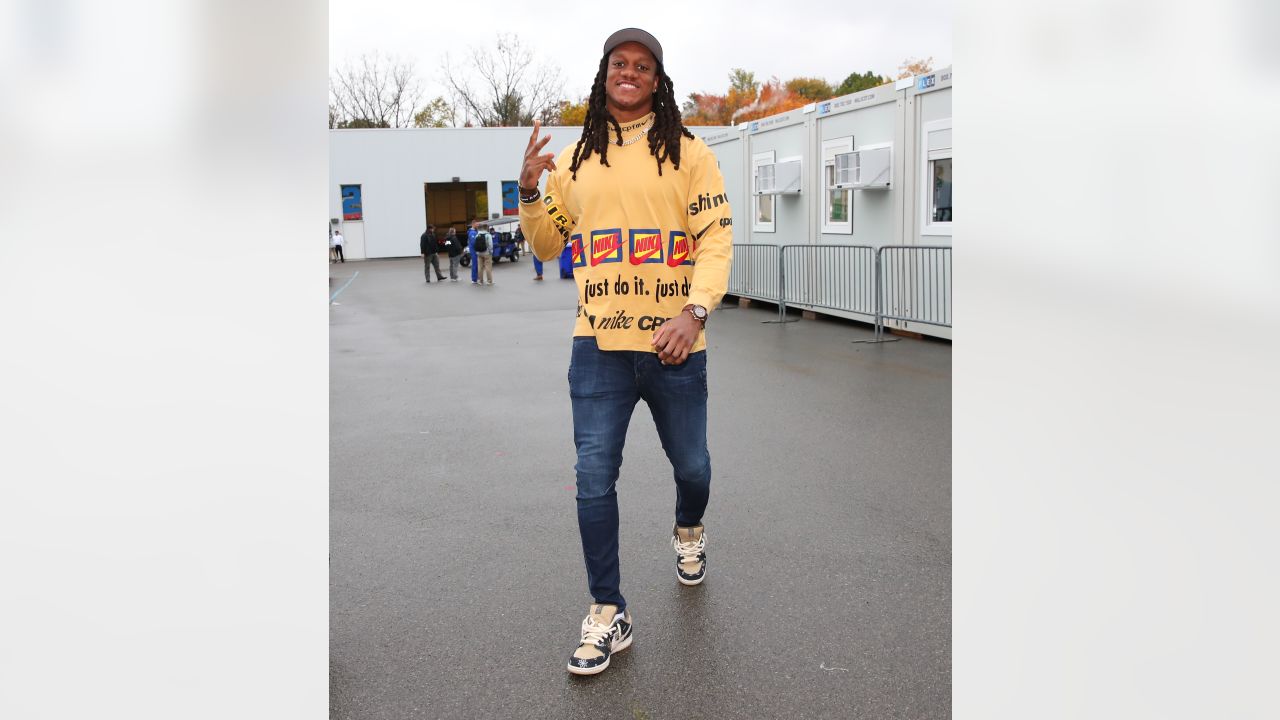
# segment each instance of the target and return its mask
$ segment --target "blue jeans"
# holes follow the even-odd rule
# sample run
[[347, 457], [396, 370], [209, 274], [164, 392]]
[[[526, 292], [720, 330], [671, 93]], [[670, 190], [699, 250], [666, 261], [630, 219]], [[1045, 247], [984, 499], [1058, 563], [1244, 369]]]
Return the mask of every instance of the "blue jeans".
[[612, 603], [625, 610], [626, 604], [621, 592], [618, 552], [619, 518], [616, 487], [628, 425], [637, 400], [644, 399], [651, 412], [663, 448], [672, 465], [676, 489], [675, 521], [679, 526], [699, 525], [708, 502], [711, 470], [706, 440], [707, 412], [706, 352], [692, 353], [682, 365], [663, 365], [654, 352], [600, 351], [594, 337], [574, 337], [568, 377], [572, 406], [576, 450], [577, 513], [589, 588], [596, 603]]

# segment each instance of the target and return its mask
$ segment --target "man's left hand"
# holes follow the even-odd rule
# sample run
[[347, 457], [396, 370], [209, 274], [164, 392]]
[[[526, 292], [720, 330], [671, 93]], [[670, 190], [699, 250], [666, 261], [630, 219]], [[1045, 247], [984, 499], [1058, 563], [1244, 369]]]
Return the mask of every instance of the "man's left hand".
[[657, 350], [661, 363], [669, 365], [679, 365], [685, 361], [702, 328], [701, 324], [688, 313], [683, 311], [678, 315], [668, 320], [654, 333], [652, 344]]

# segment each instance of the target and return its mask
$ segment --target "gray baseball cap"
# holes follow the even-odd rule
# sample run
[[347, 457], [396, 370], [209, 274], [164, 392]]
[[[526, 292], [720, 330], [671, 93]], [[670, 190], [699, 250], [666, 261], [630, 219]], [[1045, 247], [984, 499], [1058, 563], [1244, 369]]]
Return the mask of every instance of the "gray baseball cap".
[[628, 42], [636, 42], [645, 46], [653, 55], [658, 62], [663, 62], [662, 46], [655, 37], [646, 31], [638, 28], [624, 28], [612, 34], [605, 42], [603, 51], [605, 56], [621, 44]]

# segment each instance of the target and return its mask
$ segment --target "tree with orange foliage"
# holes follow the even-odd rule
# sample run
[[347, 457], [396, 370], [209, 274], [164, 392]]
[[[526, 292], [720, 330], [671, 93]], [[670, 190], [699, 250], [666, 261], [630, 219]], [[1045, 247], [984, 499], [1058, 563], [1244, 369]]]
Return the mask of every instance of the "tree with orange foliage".
[[810, 100], [796, 93], [781, 82], [777, 77], [773, 77], [763, 85], [755, 102], [741, 107], [732, 114], [731, 121], [735, 123], [758, 119], [802, 107], [808, 104]]
[[910, 77], [929, 74], [932, 70], [932, 63], [933, 59], [931, 56], [923, 60], [917, 60], [910, 58], [905, 59], [901, 65], [900, 63], [897, 79], [902, 79]]
[[730, 111], [727, 108], [725, 96], [706, 93], [691, 93], [688, 100], [682, 105], [682, 121], [687, 126], [704, 126], [725, 125], [729, 124], [726, 119]]
[[[725, 95], [709, 93], [691, 93], [682, 107], [682, 120], [686, 126], [731, 125], [774, 115], [817, 102], [890, 83], [892, 79], [870, 72], [850, 74], [837, 88], [821, 78], [797, 77], [782, 83], [776, 76], [764, 83], [756, 82], [754, 73], [735, 67], [729, 74], [730, 87]], [[898, 79], [932, 73], [932, 56], [922, 60], [907, 58], [899, 65]]]
[[730, 87], [726, 95], [717, 95], [710, 93], [691, 93], [688, 100], [681, 106], [684, 125], [731, 125], [734, 114], [740, 109], [756, 102], [760, 91], [760, 83], [756, 81], [753, 73], [740, 68], [733, 68], [729, 74]]
[[588, 107], [586, 99], [577, 103], [569, 104], [562, 109], [560, 115], [560, 124], [563, 126], [580, 126], [584, 125]]

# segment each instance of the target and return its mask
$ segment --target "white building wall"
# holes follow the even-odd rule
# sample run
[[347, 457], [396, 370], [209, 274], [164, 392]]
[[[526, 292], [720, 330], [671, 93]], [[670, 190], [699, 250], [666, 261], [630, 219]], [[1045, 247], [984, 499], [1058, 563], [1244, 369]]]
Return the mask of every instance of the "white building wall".
[[[910, 150], [904, 170], [910, 182], [904, 185], [903, 200], [904, 211], [902, 236], [899, 244], [952, 247], [954, 222], [934, 223], [930, 214], [932, 177], [929, 171], [930, 135], [954, 138], [952, 117], [952, 69], [948, 67], [913, 79], [912, 85], [904, 93], [903, 125]], [[937, 337], [952, 339], [952, 328], [900, 320], [886, 320], [886, 325]], [[961, 219], [964, 212], [961, 206]]]
[[[808, 138], [806, 118], [800, 109], [748, 123], [744, 138], [747, 144], [745, 155], [747, 159], [746, 180], [749, 193], [744, 222], [751, 243], [777, 245], [803, 242], [808, 233], [810, 221], [806, 196], [812, 192], [812, 184], [808, 177], [813, 159], [807, 151]], [[799, 159], [802, 164], [802, 188], [800, 194], [788, 193], [774, 195], [774, 227], [772, 231], [756, 230], [753, 225], [756, 197], [752, 183], [750, 159], [758, 154], [773, 152], [774, 161], [779, 163], [791, 159]]]
[[[425, 183], [450, 183], [456, 176], [460, 182], [487, 182], [489, 216], [502, 213], [502, 181], [516, 181], [532, 128], [357, 129], [330, 130], [330, 218], [342, 218], [340, 185], [360, 184], [364, 219], [358, 223], [344, 220], [342, 225], [350, 250], [358, 250], [351, 241], [353, 234], [363, 238], [363, 253], [349, 252], [351, 259], [418, 256], [420, 237], [426, 226]], [[556, 153], [578, 141], [581, 127], [549, 127], [541, 130], [552, 137], [545, 148]], [[701, 136], [725, 131], [723, 127], [690, 128]]]
[[744, 144], [741, 131], [737, 128], [730, 128], [717, 132], [700, 135], [716, 155], [719, 167], [724, 180], [725, 192], [732, 213], [735, 242], [745, 242], [746, 230], [749, 226], [750, 214], [747, 209], [749, 205], [749, 195], [746, 182], [747, 166], [743, 158]]
[[[929, 190], [928, 153], [930, 129], [936, 135], [942, 126], [950, 126], [952, 118], [952, 90], [949, 84], [950, 72], [946, 72], [948, 85], [914, 96], [915, 114], [918, 122], [915, 137], [919, 150], [915, 158], [914, 176], [920, 180], [919, 187], [913, 194], [916, 224], [915, 244], [950, 245], [953, 231], [953, 224], [937, 225], [928, 221], [928, 198], [926, 194]], [[952, 126], [949, 136], [955, 134]]]
[[[820, 156], [815, 158], [814, 179], [816, 191], [813, 203], [819, 229], [817, 242], [826, 244], [881, 245], [894, 236], [893, 190], [852, 190], [852, 233], [822, 233], [822, 220], [826, 213], [824, 192], [822, 160]], [[821, 153], [822, 142], [852, 136], [854, 151], [866, 146], [893, 143], [896, 108], [893, 93], [868, 92], [847, 97], [849, 101], [859, 97], [869, 97], [872, 101], [848, 111], [816, 118], [818, 145], [817, 153]]]

